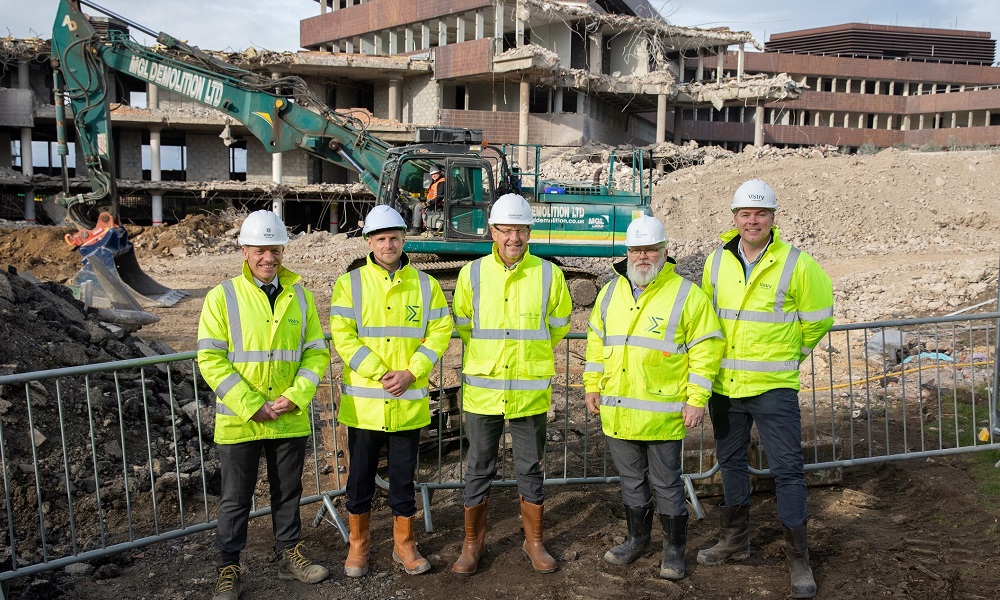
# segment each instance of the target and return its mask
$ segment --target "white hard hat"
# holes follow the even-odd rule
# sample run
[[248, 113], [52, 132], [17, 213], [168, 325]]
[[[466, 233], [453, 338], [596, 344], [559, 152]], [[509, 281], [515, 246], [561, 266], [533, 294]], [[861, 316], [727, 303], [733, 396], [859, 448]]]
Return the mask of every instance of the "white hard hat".
[[433, 174], [441, 172], [441, 168], [437, 165], [432, 165], [429, 170], [429, 174], [433, 175]]
[[639, 247], [656, 245], [657, 244], [667, 242], [667, 238], [664, 227], [660, 220], [654, 217], [647, 215], [642, 215], [632, 221], [627, 228], [625, 244], [629, 247]]
[[242, 246], [265, 246], [286, 245], [289, 241], [287, 231], [283, 222], [274, 212], [267, 210], [259, 210], [250, 214], [244, 221], [241, 227], [238, 242]]
[[401, 215], [391, 207], [387, 205], [377, 205], [370, 211], [365, 219], [362, 232], [364, 236], [384, 230], [393, 229], [406, 230], [407, 226]]
[[772, 210], [777, 210], [776, 196], [772, 188], [765, 182], [759, 179], [752, 179], [743, 183], [736, 191], [733, 197], [731, 208], [734, 212], [741, 208], [760, 208]]
[[492, 207], [488, 221], [489, 225], [525, 225], [530, 226], [534, 223], [530, 205], [522, 196], [512, 193], [507, 193], [498, 198]]

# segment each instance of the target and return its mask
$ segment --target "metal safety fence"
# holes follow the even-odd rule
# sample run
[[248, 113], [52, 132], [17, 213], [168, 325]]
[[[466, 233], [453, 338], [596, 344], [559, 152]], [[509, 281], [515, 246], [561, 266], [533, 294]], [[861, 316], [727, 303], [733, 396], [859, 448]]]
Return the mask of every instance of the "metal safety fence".
[[[0, 584], [6, 590], [9, 580], [212, 529], [220, 484], [218, 458], [212, 438], [215, 398], [198, 375], [194, 352], [190, 352], [0, 377], [0, 460], [2, 467], [3, 530], [9, 544], [0, 548]], [[1000, 415], [997, 404], [1000, 311], [978, 315], [904, 320], [835, 326], [802, 366], [800, 402], [803, 430], [803, 452], [811, 479], [821, 483], [835, 482], [839, 470], [863, 464], [1000, 449]], [[553, 404], [548, 419], [545, 479], [546, 486], [612, 484], [619, 480], [603, 441], [599, 418], [586, 412], [582, 382], [586, 334], [574, 333], [556, 347], [557, 376], [553, 378]], [[432, 376], [432, 424], [423, 432], [417, 476], [426, 530], [433, 530], [433, 492], [463, 487], [466, 448], [460, 400], [461, 344], [455, 339]], [[305, 471], [303, 504], [318, 504], [314, 525], [328, 520], [347, 540], [347, 530], [333, 501], [346, 490], [346, 436], [334, 426], [338, 361], [334, 361], [310, 409], [314, 429]], [[702, 427], [690, 430], [683, 446], [684, 481], [696, 518], [703, 516], [698, 497], [718, 493], [720, 486], [710, 419]], [[509, 439], [502, 438], [495, 486], [516, 486]], [[752, 473], [766, 486], [768, 471], [763, 450], [751, 443]], [[262, 477], [255, 494], [254, 517], [268, 514], [266, 480]]]

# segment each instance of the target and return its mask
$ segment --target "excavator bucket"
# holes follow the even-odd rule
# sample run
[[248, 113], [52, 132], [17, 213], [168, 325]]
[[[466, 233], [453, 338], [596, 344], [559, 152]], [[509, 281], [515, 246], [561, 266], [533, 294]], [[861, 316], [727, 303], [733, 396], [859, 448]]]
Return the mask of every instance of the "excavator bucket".
[[132, 243], [128, 239], [128, 233], [123, 227], [115, 226], [113, 217], [107, 213], [100, 213], [96, 227], [88, 231], [81, 231], [72, 236], [66, 236], [66, 241], [79, 250], [83, 258], [83, 268], [75, 275], [74, 282], [77, 286], [89, 281], [95, 297], [107, 299], [112, 307], [135, 309], [136, 298], [141, 305], [172, 306], [190, 293], [184, 291], [171, 289], [157, 282], [143, 271], [137, 261]]

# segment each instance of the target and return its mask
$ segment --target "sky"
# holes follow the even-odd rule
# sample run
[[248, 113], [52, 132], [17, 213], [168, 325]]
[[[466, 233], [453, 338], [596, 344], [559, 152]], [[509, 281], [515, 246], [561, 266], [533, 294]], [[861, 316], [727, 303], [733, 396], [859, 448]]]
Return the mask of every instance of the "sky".
[[[758, 2], [750, 0], [649, 0], [674, 25], [714, 27], [727, 26], [735, 30], [748, 31], [763, 45], [769, 34], [850, 22], [990, 31], [995, 39], [1000, 35], [1000, 13], [994, 0], [841, 0], [829, 2], [778, 0]], [[299, 20], [319, 14], [319, 4], [313, 0], [242, 0], [238, 2], [224, 2], [217, 0], [97, 0], [98, 4], [151, 30], [162, 31], [206, 49], [239, 51], [251, 46], [277, 51], [299, 49]], [[0, 36], [50, 38], [57, 0], [0, 0]], [[140, 43], [150, 44], [155, 41], [133, 31]]]

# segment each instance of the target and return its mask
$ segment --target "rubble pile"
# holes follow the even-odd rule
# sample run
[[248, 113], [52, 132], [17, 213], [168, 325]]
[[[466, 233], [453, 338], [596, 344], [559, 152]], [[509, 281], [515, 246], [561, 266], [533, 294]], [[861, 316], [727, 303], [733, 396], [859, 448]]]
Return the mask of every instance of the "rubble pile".
[[[128, 484], [133, 505], [147, 501], [152, 477], [158, 494], [176, 493], [180, 486], [184, 493], [203, 493], [200, 472], [202, 461], [197, 448], [199, 417], [202, 434], [210, 439], [213, 419], [204, 384], [202, 403], [195, 400], [190, 363], [175, 363], [169, 380], [164, 370], [145, 368], [142, 379], [138, 369], [85, 377], [64, 377], [30, 383], [0, 386], [0, 409], [6, 462], [12, 466], [6, 480], [18, 556], [31, 562], [42, 560], [37, 518], [39, 485], [44, 498], [49, 558], [69, 552], [67, 495], [73, 495], [77, 543], [91, 550], [103, 536], [93, 516], [98, 513], [95, 491], [99, 484], [106, 518], [121, 517]], [[37, 285], [6, 271], [0, 273], [0, 347], [4, 348], [0, 376], [159, 355], [173, 352], [169, 347], [131, 335], [128, 329], [102, 322], [97, 313], [86, 311], [62, 285], [47, 283]], [[217, 459], [205, 459], [210, 486], [217, 486]], [[91, 442], [95, 438], [108, 458], [93, 465]], [[35, 482], [35, 470], [44, 473], [66, 473], [66, 477]], [[6, 543], [0, 557], [10, 565], [9, 547]], [[176, 400], [171, 407], [169, 391]]]

